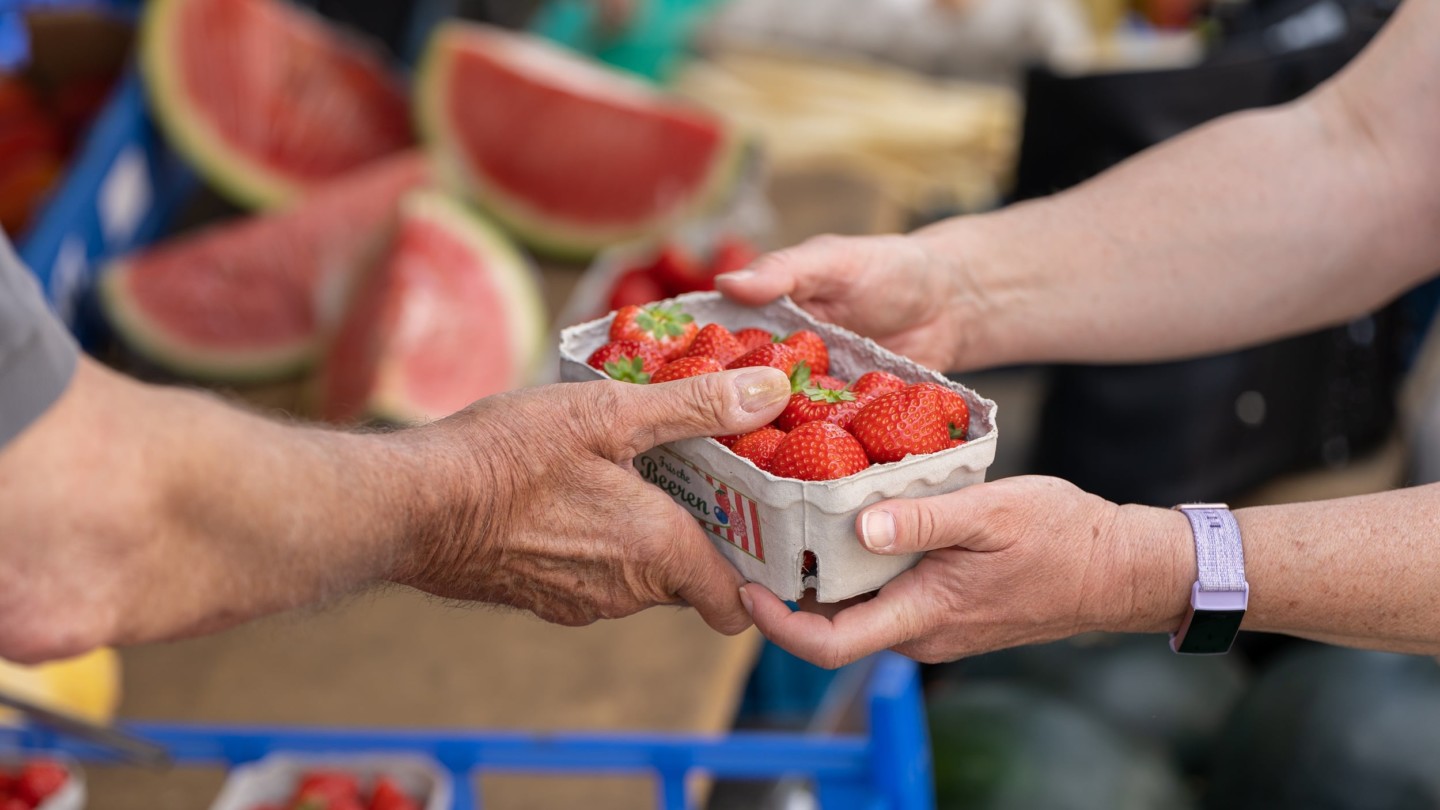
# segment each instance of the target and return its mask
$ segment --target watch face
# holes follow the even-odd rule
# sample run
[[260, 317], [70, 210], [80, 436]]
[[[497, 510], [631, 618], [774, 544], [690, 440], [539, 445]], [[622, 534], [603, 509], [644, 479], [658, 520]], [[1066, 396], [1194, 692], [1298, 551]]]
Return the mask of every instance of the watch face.
[[1245, 613], [1244, 610], [1223, 611], [1209, 610], [1197, 610], [1192, 615], [1183, 636], [1179, 640], [1175, 650], [1180, 653], [1195, 654], [1218, 654], [1228, 652], [1238, 632]]

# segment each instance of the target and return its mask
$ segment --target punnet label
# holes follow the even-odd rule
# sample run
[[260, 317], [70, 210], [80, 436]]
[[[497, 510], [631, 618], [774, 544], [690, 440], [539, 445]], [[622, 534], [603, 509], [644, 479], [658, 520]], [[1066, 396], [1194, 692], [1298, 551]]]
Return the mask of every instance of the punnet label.
[[692, 514], [707, 533], [720, 540], [733, 545], [761, 562], [765, 562], [762, 529], [757, 506], [753, 499], [701, 470], [680, 456], [662, 447], [653, 449], [637, 457], [633, 463], [643, 478], [661, 489]]

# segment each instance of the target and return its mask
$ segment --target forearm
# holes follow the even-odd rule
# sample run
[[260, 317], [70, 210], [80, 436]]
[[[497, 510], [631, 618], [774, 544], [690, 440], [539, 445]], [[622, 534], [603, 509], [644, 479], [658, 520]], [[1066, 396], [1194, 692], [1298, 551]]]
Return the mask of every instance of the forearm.
[[[388, 436], [348, 434], [283, 424], [229, 407], [209, 396], [141, 385], [87, 363], [56, 406], [0, 455], [0, 535], [8, 562], [0, 571], [5, 596], [0, 598], [0, 653], [20, 658], [47, 658], [101, 644], [158, 640], [212, 630], [265, 614], [338, 596], [400, 573], [426, 541], [464, 511], [455, 507], [470, 494], [421, 486], [419, 444], [431, 441], [423, 431]], [[426, 467], [459, 462], [456, 448], [426, 447]], [[463, 476], [434, 475], [430, 480], [454, 485]]]
[[1228, 117], [1165, 143], [1068, 192], [989, 215], [954, 220], [916, 233], [938, 255], [953, 257], [962, 279], [959, 316], [973, 326], [958, 362], [961, 366], [1034, 360], [1143, 361], [1224, 350], [1344, 321], [1381, 305], [1440, 268], [1440, 197], [1435, 191], [1440, 172], [1433, 148], [1440, 133], [1436, 99], [1440, 57], [1424, 35], [1438, 17], [1434, 3], [1411, 3], [1370, 51], [1332, 84], [1292, 105]]
[[[1345, 645], [1407, 652], [1440, 653], [1440, 545], [1433, 542], [1440, 530], [1440, 484], [1335, 500], [1238, 509], [1235, 514], [1242, 533], [1251, 597], [1243, 629], [1300, 636]], [[1119, 617], [1110, 629], [1137, 632], [1173, 631], [1180, 624], [1196, 574], [1193, 540], [1187, 519], [1171, 510], [1127, 506], [1119, 548], [1129, 556], [1135, 597], [1129, 617]]]

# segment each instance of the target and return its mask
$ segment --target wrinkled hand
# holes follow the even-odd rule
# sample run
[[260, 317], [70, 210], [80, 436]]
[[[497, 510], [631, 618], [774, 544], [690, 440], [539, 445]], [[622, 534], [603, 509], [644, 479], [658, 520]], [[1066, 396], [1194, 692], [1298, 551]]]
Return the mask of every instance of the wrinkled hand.
[[811, 314], [871, 338], [887, 348], [937, 370], [955, 370], [967, 335], [965, 317], [967, 296], [962, 269], [914, 237], [893, 235], [873, 237], [822, 236], [760, 258], [750, 268], [720, 276], [715, 280], [718, 291], [745, 305], [759, 306], [786, 295]]
[[463, 447], [456, 479], [475, 489], [456, 501], [476, 504], [472, 512], [457, 514], [454, 525], [419, 543], [394, 579], [440, 596], [510, 605], [528, 610], [548, 621], [571, 626], [625, 616], [657, 604], [691, 604], [714, 629], [733, 635], [751, 624], [737, 593], [743, 579], [707, 539], [691, 516], [658, 489], [642, 480], [632, 466], [634, 456], [660, 444], [684, 438], [747, 432], [774, 420], [789, 397], [789, 381], [774, 369], [745, 369], [648, 386], [606, 381], [548, 386], [487, 398], [429, 429], [432, 453], [437, 446]]
[[[1183, 558], [1166, 539], [1183, 538], [1185, 517], [1169, 510], [1115, 505], [1053, 477], [1021, 477], [1001, 480], [926, 499], [880, 502], [857, 518], [857, 533], [874, 553], [928, 552], [916, 567], [898, 576], [871, 597], [842, 607], [818, 606], [821, 612], [793, 611], [757, 583], [743, 587], [756, 626], [777, 645], [817, 665], [834, 668], [887, 648], [921, 661], [935, 663], [1008, 647], [1053, 640], [1095, 630], [1156, 631], [1175, 628], [1186, 590]], [[886, 532], [887, 515], [893, 518], [894, 531]]]

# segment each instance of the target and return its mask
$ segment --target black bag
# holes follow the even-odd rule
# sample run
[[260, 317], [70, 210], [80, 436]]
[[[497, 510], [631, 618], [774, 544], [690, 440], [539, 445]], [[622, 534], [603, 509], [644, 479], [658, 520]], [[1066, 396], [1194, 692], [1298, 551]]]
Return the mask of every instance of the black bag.
[[[1408, 329], [1398, 306], [1348, 325], [1220, 356], [1154, 365], [1054, 367], [1042, 415], [1033, 467], [1036, 472], [1060, 476], [1110, 500], [1167, 505], [1183, 501], [1228, 500], [1283, 472], [1320, 465], [1340, 466], [1377, 445], [1387, 435], [1395, 419], [1395, 394], [1402, 368], [1397, 346]], [[1223, 44], [1197, 68], [1068, 78], [1037, 68], [1027, 76], [1027, 105], [1016, 191], [1020, 198], [1043, 195], [1073, 185], [1154, 144], [1222, 114], [1294, 100], [1340, 69], [1379, 29], [1392, 3], [1320, 1], [1264, 3], [1222, 23]]]

